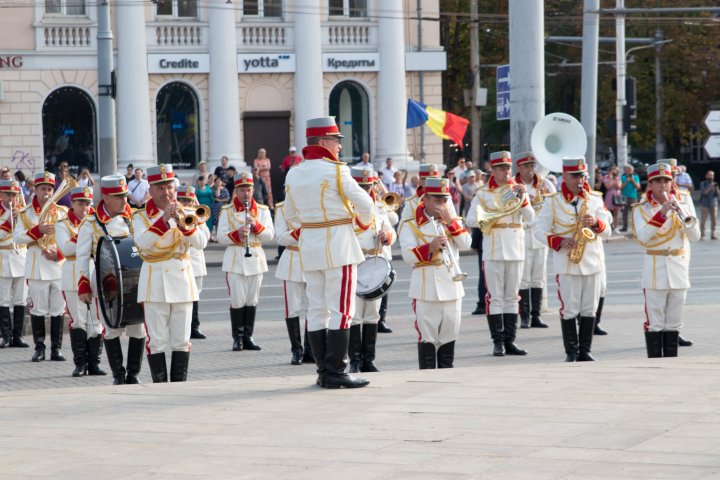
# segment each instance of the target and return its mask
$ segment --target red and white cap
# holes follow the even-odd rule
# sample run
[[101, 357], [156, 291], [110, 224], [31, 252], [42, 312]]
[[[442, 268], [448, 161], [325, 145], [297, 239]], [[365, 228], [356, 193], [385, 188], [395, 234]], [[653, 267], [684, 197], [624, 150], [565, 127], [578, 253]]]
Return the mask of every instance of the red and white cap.
[[374, 183], [378, 178], [373, 169], [364, 167], [356, 166], [351, 167], [351, 174], [358, 184], [363, 185], [369, 185]]
[[450, 196], [450, 184], [449, 180], [445, 178], [435, 177], [430, 177], [425, 180], [425, 185], [424, 194], [434, 196]]
[[437, 165], [433, 164], [419, 164], [419, 178], [435, 177], [439, 177], [439, 171]]
[[587, 172], [587, 165], [586, 160], [584, 156], [580, 156], [576, 157], [565, 157], [562, 159], [563, 167], [563, 173], [583, 173]]
[[489, 157], [490, 165], [492, 167], [503, 165], [512, 165], [512, 159], [510, 151], [499, 151], [491, 153]]
[[177, 189], [177, 198], [183, 198], [196, 199], [195, 191], [195, 187], [187, 185], [180, 185]]
[[0, 180], [0, 193], [20, 194], [21, 190], [18, 182], [14, 180]]
[[43, 184], [47, 184], [56, 187], [55, 180], [55, 175], [50, 172], [45, 171], [43, 172], [39, 172], [34, 175], [33, 179], [36, 186]]
[[340, 133], [334, 117], [330, 116], [314, 118], [307, 121], [306, 126], [306, 138], [315, 137], [333, 137], [344, 138], [344, 136]]
[[70, 193], [72, 201], [77, 201], [75, 200], [93, 202], [93, 191], [91, 187], [85, 186], [81, 186], [77, 187], [72, 187]]
[[172, 165], [168, 164], [160, 164], [158, 165], [149, 167], [147, 171], [147, 180], [149, 184], [165, 183], [174, 180], [175, 176], [173, 170]]
[[655, 163], [657, 164], [650, 165], [647, 169], [647, 177], [648, 181], [658, 178], [666, 178], [672, 180], [673, 176], [672, 166], [667, 163]]
[[254, 186], [254, 182], [251, 170], [243, 168], [235, 175], [233, 179], [235, 187]]
[[677, 175], [679, 172], [677, 159], [673, 158], [668, 158], [666, 159], [660, 159], [655, 163], [659, 164], [664, 163], [662, 164], [667, 164], [670, 166], [672, 174]]
[[128, 196], [128, 189], [125, 177], [121, 175], [109, 175], [101, 178], [101, 192], [103, 195], [120, 196]]
[[532, 152], [531, 151], [522, 152], [516, 160], [516, 165], [518, 166], [530, 163], [536, 163], [536, 158]]

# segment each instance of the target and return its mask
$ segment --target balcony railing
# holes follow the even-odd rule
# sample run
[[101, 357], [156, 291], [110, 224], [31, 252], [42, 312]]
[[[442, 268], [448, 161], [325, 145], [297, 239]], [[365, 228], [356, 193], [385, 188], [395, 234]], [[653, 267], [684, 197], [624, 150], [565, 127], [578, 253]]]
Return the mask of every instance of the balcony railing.
[[36, 39], [38, 50], [73, 50], [94, 48], [96, 44], [96, 39], [97, 31], [96, 24], [85, 19], [84, 23], [79, 23], [75, 21], [65, 21], [61, 19], [49, 22], [44, 20], [40, 25], [36, 25]]
[[237, 42], [239, 51], [248, 50], [279, 50], [288, 51], [293, 48], [294, 40], [293, 25], [285, 23], [254, 23], [240, 22], [237, 27]]
[[337, 22], [327, 23], [323, 25], [323, 48], [327, 50], [347, 50], [345, 49], [371, 50], [377, 48], [377, 24], [366, 22]]
[[148, 22], [146, 32], [149, 47], [155, 47], [168, 48], [177, 47], [182, 48], [205, 47], [208, 45], [207, 31], [207, 23], [195, 22]]

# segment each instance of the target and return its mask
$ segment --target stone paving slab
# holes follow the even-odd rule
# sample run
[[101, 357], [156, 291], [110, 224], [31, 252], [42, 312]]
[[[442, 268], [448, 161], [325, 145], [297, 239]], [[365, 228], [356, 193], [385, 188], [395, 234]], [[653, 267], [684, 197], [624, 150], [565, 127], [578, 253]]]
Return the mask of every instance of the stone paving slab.
[[197, 381], [178, 384], [65, 388], [0, 393], [0, 458], [4, 458], [0, 479], [131, 479], [224, 478], [363, 479], [707, 479], [720, 478], [720, 365], [718, 357], [683, 357], [672, 359], [565, 364], [501, 365], [430, 371], [400, 371], [369, 374], [372, 384], [363, 390], [329, 391], [314, 387], [314, 375], [304, 375]]

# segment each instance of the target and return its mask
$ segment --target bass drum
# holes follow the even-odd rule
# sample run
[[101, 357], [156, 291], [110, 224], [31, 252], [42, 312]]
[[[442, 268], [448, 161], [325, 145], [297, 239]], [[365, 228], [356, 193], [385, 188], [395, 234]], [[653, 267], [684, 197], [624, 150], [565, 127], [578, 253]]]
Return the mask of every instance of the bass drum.
[[367, 259], [358, 265], [357, 270], [357, 280], [356, 293], [360, 298], [370, 301], [380, 298], [387, 294], [395, 279], [396, 273], [388, 260], [382, 257], [376, 256]]
[[110, 328], [120, 328], [126, 325], [144, 323], [144, 314], [142, 306], [137, 301], [137, 295], [140, 270], [143, 262], [136, 248], [132, 237], [119, 238], [101, 237], [98, 242], [95, 259], [96, 267], [95, 269], [98, 301], [103, 319]]

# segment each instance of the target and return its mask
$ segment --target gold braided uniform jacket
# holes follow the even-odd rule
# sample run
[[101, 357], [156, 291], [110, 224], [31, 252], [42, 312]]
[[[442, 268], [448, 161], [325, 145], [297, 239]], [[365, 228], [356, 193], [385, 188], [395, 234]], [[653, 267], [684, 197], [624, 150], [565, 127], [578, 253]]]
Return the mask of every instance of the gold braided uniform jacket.
[[[553, 256], [555, 274], [588, 275], [604, 272], [604, 256], [600, 239], [610, 238], [612, 216], [605, 207], [601, 192], [582, 190], [578, 196], [571, 193], [563, 183], [560, 192], [546, 196], [539, 216], [535, 223], [535, 236], [540, 241], [544, 241], [555, 252]], [[560, 244], [563, 238], [573, 238], [578, 221], [578, 215], [573, 205], [576, 200], [578, 213], [581, 209], [582, 203], [586, 201], [588, 206], [587, 213], [595, 217], [599, 223], [592, 231], [599, 237], [587, 243], [582, 260], [577, 264], [568, 261], [568, 249], [561, 249]]]
[[[536, 218], [540, 211], [535, 209], [538, 194], [543, 186], [548, 193], [543, 193], [543, 202], [545, 196], [551, 194], [556, 193], [556, 187], [548, 180], [535, 174], [531, 184], [524, 184], [521, 179], [519, 172], [515, 178], [516, 183], [526, 185], [528, 198], [536, 213]], [[525, 247], [529, 249], [547, 249], [547, 242], [541, 242], [534, 236], [534, 221], [530, 222], [525, 222], [523, 226], [525, 233]]]
[[8, 278], [17, 277], [23, 277], [25, 272], [25, 265], [27, 254], [27, 247], [23, 244], [16, 244], [17, 252], [13, 248], [14, 235], [12, 229], [14, 222], [11, 218], [12, 210], [6, 209], [0, 202], [0, 277]]
[[[391, 261], [393, 255], [387, 256], [386, 248], [391, 246], [396, 240], [396, 234], [393, 228], [389, 217], [387, 208], [384, 202], [376, 200], [373, 192], [369, 194], [374, 201], [373, 208], [373, 215], [369, 229], [361, 229], [356, 220], [354, 231], [366, 258], [374, 256], [381, 256]], [[382, 230], [386, 230], [390, 235], [390, 244], [386, 247], [378, 243], [377, 239], [379, 234]]]
[[[634, 205], [632, 210], [633, 230], [637, 240], [646, 250], [643, 266], [642, 287], [649, 289], [690, 289], [689, 271], [690, 255], [690, 241], [696, 241], [701, 237], [698, 222], [689, 227], [682, 223], [672, 211], [665, 218], [660, 212], [662, 207], [652, 196], [650, 191], [640, 202]], [[694, 217], [695, 207], [689, 194], [681, 194], [676, 197], [685, 212], [690, 212]]]
[[255, 227], [248, 236], [251, 256], [245, 258], [246, 246], [245, 242], [240, 234], [239, 229], [245, 225], [246, 212], [243, 204], [235, 197], [231, 203], [222, 207], [219, 217], [217, 234], [219, 243], [227, 246], [223, 258], [222, 271], [244, 275], [256, 275], [266, 272], [268, 268], [262, 242], [271, 240], [274, 236], [274, 227], [268, 206], [257, 204], [253, 198], [249, 203], [248, 213], [256, 222]]
[[205, 249], [208, 239], [197, 227], [186, 231], [177, 228], [173, 219], [167, 225], [162, 218], [164, 212], [158, 208], [150, 199], [145, 208], [134, 212], [133, 219], [133, 237], [140, 254], [144, 261], [140, 273], [137, 298], [139, 302], [170, 303], [182, 303], [198, 301], [198, 293], [190, 258], [190, 248]]
[[[413, 266], [409, 291], [410, 298], [426, 301], [445, 301], [461, 299], [464, 295], [464, 290], [461, 282], [452, 281], [453, 273], [443, 263], [441, 251], [430, 253], [429, 244], [434, 238], [438, 236], [432, 222], [425, 215], [424, 204], [420, 203], [415, 211], [415, 218], [405, 220], [400, 223], [399, 230], [399, 239], [403, 258], [406, 263]], [[459, 251], [469, 249], [471, 242], [471, 236], [462, 224], [461, 218], [456, 218], [451, 225], [445, 226], [437, 221], [438, 228], [445, 228], [445, 233], [453, 248], [452, 262], [459, 262]], [[450, 251], [446, 250], [450, 256]]]
[[[64, 260], [59, 250], [58, 261], [52, 261], [45, 258], [42, 254], [42, 249], [38, 246], [37, 241], [44, 236], [39, 230], [39, 219], [41, 208], [36, 198], [33, 198], [33, 202], [19, 213], [19, 220], [15, 226], [14, 237], [16, 243], [21, 244], [27, 244], [28, 250], [25, 266], [25, 272], [24, 276], [29, 280], [60, 280], [62, 276], [62, 264]], [[57, 205], [57, 221], [61, 220], [67, 216], [67, 207]]]
[[274, 225], [276, 242], [285, 248], [278, 262], [275, 275], [275, 278], [288, 281], [304, 283], [305, 279], [301, 268], [298, 244], [298, 240], [301, 232], [297, 219], [287, 219], [285, 213], [284, 202], [275, 203], [275, 220]]
[[[83, 221], [77, 217], [73, 211], [69, 209], [68, 216], [57, 222], [55, 232], [57, 245], [59, 250], [65, 258], [62, 268], [61, 290], [66, 291], [77, 291], [79, 277], [76, 262], [76, 251], [79, 229]], [[92, 209], [88, 215], [92, 215]]]

